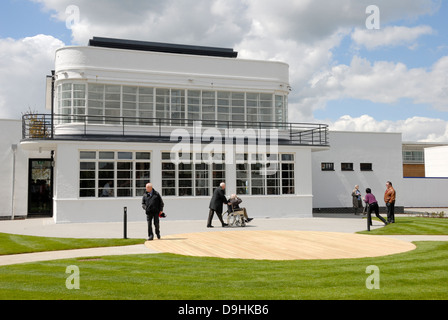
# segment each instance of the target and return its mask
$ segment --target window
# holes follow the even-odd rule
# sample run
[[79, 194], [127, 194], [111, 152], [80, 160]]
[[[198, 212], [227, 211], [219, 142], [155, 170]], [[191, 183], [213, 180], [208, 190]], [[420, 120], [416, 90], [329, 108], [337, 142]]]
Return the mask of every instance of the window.
[[120, 108], [121, 86], [113, 85], [105, 85], [105, 94], [104, 113], [106, 117], [110, 117], [105, 119], [106, 123], [113, 124], [120, 124], [120, 119], [114, 117], [120, 117]]
[[321, 162], [321, 170], [324, 171], [334, 171], [334, 163], [327, 162], [323, 162], [322, 164]]
[[282, 194], [293, 194], [295, 193], [294, 170], [294, 154], [282, 154], [281, 157], [281, 174], [282, 190]]
[[133, 165], [133, 152], [118, 152], [117, 173], [117, 197], [132, 197], [133, 183], [133, 174], [134, 170]]
[[[198, 196], [210, 196], [210, 174], [209, 170], [210, 166], [208, 163], [200, 161], [202, 163], [195, 163], [195, 177], [194, 181], [195, 185], [195, 194]], [[208, 154], [196, 154], [196, 160], [201, 160], [208, 161]]]
[[96, 152], [84, 151], [80, 151], [80, 172], [79, 179], [80, 177], [79, 184], [79, 197], [96, 197], [96, 179], [97, 181], [96, 174]]
[[212, 194], [212, 189], [217, 187], [221, 182], [225, 181], [225, 167], [223, 154], [196, 154], [193, 160], [193, 153], [183, 154], [182, 153], [176, 154], [168, 152], [162, 152], [162, 195], [167, 196], [208, 196]]
[[138, 111], [139, 123], [143, 125], [151, 125], [153, 124], [152, 120], [147, 120], [154, 117], [154, 89], [150, 88], [140, 87], [138, 91], [139, 92], [138, 99]]
[[98, 195], [101, 197], [114, 197], [115, 195], [114, 191], [115, 169], [115, 152], [99, 152], [98, 173]]
[[250, 194], [249, 183], [249, 179], [250, 175], [248, 170], [249, 166], [248, 161], [247, 163], [248, 158], [248, 154], [236, 154], [236, 179], [237, 194]]
[[363, 171], [373, 171], [372, 167], [372, 163], [360, 163], [360, 170]]
[[237, 194], [266, 195], [295, 194], [294, 171], [294, 154], [236, 154], [236, 180]]
[[402, 151], [403, 157], [403, 162], [406, 163], [424, 163], [424, 151], [420, 150], [416, 151], [407, 150], [403, 150], [405, 151]]
[[286, 108], [287, 104], [287, 97], [285, 96], [279, 95], [275, 95], [275, 121], [277, 124], [286, 123], [287, 121], [287, 112]]
[[[218, 92], [217, 97], [217, 110], [219, 117], [217, 118], [221, 121], [229, 121], [231, 120], [230, 116], [231, 94], [230, 92]], [[227, 124], [225, 123], [220, 122], [218, 126], [221, 127], [227, 127]]]
[[259, 94], [255, 93], [247, 93], [246, 96], [246, 103], [247, 121], [249, 122], [253, 122], [248, 126], [256, 128], [258, 126], [258, 122]]
[[[234, 121], [239, 121], [243, 122], [245, 119], [245, 105], [244, 107], [245, 101], [245, 94], [243, 93], [239, 93], [233, 92], [232, 95], [232, 101], [231, 99], [232, 105], [232, 116], [231, 120]], [[241, 127], [241, 124], [236, 123], [238, 124], [235, 124], [236, 127]]]
[[[202, 94], [202, 120], [211, 120], [213, 121], [209, 124], [214, 127], [215, 126], [215, 122], [214, 121], [216, 118], [216, 109], [215, 105], [216, 105], [215, 97], [216, 95], [214, 91], [203, 91]], [[207, 122], [205, 122], [203, 126], [207, 126]]]
[[353, 171], [353, 163], [341, 163], [341, 171]]
[[151, 157], [150, 152], [126, 152], [104, 151], [80, 151], [80, 159], [79, 192], [79, 197], [127, 197], [140, 196], [144, 194], [146, 183], [150, 182], [150, 161]]
[[135, 196], [142, 196], [146, 190], [146, 185], [150, 180], [151, 175], [150, 173], [151, 165], [150, 161], [151, 157], [151, 152], [136, 152], [135, 171], [136, 192]]
[[86, 84], [81, 84], [63, 83], [57, 87], [56, 91], [57, 99], [57, 103], [58, 113], [64, 115], [75, 115], [72, 119], [67, 118], [62, 120], [62, 122], [77, 121], [84, 121], [84, 117], [75, 117], [78, 115], [82, 116], [85, 115], [86, 109]]
[[103, 119], [102, 117], [104, 114], [104, 85], [90, 84], [88, 86], [88, 108], [87, 112], [88, 116], [88, 123], [102, 123]]
[[133, 87], [123, 86], [122, 103], [122, 116], [125, 117], [130, 117], [130, 119], [125, 119], [125, 124], [136, 124], [137, 110], [137, 99], [138, 97], [137, 92], [138, 88], [137, 87]]
[[182, 125], [185, 123], [182, 121], [175, 121], [175, 119], [185, 119], [185, 90], [177, 90], [172, 89], [171, 92], [171, 113], [172, 125]]
[[260, 94], [259, 116], [259, 117], [258, 121], [263, 122], [273, 122], [273, 104], [272, 95], [270, 94]]
[[188, 96], [187, 103], [188, 101], [187, 110], [188, 116], [186, 117], [190, 120], [200, 120], [201, 118], [200, 108], [201, 96], [201, 92], [199, 91], [189, 90], [188, 92]]
[[[218, 126], [225, 128], [229, 125], [226, 121], [247, 121], [252, 122], [248, 127], [260, 128], [260, 123], [267, 122], [285, 123], [287, 119], [287, 95], [251, 92], [212, 91], [190, 90], [175, 88], [158, 88], [123, 85], [72, 83], [65, 82], [57, 85], [56, 91], [57, 113], [67, 116], [61, 122], [84, 121], [86, 115], [88, 123], [111, 124], [121, 124], [123, 116], [126, 125], [158, 125], [152, 118], [167, 119], [162, 125], [184, 125], [179, 119], [203, 120], [203, 126], [216, 127], [216, 120], [224, 121]], [[235, 127], [240, 127], [239, 123], [235, 123]], [[263, 126], [272, 127], [271, 123]]]
[[170, 104], [169, 106], [170, 98], [170, 90], [168, 89], [156, 89], [156, 118], [160, 118], [169, 119], [170, 117]]
[[171, 160], [171, 153], [165, 151], [162, 155], [162, 196], [176, 196], [176, 166]]

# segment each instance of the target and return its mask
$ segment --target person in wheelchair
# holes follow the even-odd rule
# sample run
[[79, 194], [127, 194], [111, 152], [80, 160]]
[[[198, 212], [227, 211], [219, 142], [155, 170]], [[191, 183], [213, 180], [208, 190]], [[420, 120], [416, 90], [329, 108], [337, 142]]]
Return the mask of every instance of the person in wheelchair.
[[244, 219], [245, 217], [245, 222], [249, 222], [253, 220], [253, 218], [250, 218], [248, 217], [246, 208], [240, 208], [239, 205], [242, 201], [240, 198], [238, 198], [236, 194], [232, 194], [229, 200], [229, 205], [233, 210], [233, 212], [243, 211]]

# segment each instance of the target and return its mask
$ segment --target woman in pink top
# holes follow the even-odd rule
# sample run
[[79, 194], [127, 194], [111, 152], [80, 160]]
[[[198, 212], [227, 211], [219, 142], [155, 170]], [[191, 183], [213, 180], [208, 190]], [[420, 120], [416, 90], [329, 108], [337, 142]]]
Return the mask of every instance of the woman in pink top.
[[[371, 192], [371, 190], [372, 189], [368, 188], [366, 190], [366, 195], [364, 198], [364, 203], [365, 201], [368, 205], [368, 213], [370, 220], [371, 214], [371, 212], [374, 211], [376, 216], [386, 225], [388, 224], [384, 218], [379, 215], [379, 208], [378, 203], [375, 197]], [[371, 219], [370, 221], [370, 225], [372, 225], [371, 223]]]

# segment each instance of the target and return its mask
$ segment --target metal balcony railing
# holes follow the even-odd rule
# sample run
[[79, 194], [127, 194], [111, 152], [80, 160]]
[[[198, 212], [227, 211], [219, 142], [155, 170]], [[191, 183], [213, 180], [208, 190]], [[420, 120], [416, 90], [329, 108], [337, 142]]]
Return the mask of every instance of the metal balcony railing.
[[162, 140], [169, 138], [173, 130], [181, 128], [193, 133], [193, 128], [214, 128], [224, 133], [226, 129], [238, 132], [244, 136], [254, 132], [259, 134], [264, 129], [266, 133], [270, 130], [275, 130], [279, 140], [284, 144], [319, 146], [329, 146], [328, 125], [324, 124], [300, 123], [284, 123], [236, 121], [179, 119], [122, 117], [82, 115], [38, 114], [27, 114], [22, 116], [22, 140], [44, 140], [61, 139], [69, 137], [95, 140], [104, 137], [150, 138]]

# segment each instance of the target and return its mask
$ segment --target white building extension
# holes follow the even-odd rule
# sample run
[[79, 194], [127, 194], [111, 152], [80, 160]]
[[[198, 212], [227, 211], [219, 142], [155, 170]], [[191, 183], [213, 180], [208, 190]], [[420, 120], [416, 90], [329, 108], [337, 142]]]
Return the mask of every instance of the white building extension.
[[339, 209], [351, 212], [352, 202], [351, 193], [355, 185], [359, 185], [359, 189], [364, 197], [366, 188], [370, 188], [377, 199], [380, 206], [384, 206], [383, 199], [386, 181], [391, 181], [397, 192], [397, 199], [396, 206], [405, 206], [404, 196], [401, 192], [403, 177], [401, 142], [401, 133], [355, 132], [340, 132], [330, 131], [330, 140], [331, 148], [326, 151], [318, 152], [313, 154], [313, 207], [317, 210], [326, 212]]
[[448, 178], [448, 146], [441, 146], [437, 147], [430, 147], [424, 149], [425, 163], [426, 177], [441, 177]]

